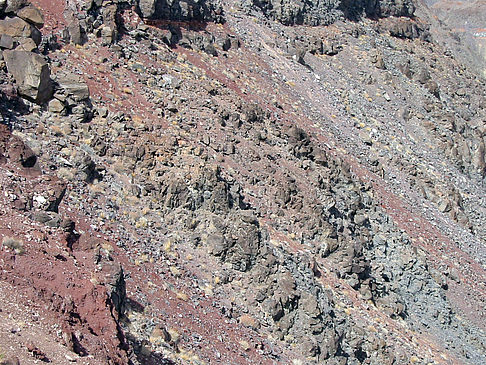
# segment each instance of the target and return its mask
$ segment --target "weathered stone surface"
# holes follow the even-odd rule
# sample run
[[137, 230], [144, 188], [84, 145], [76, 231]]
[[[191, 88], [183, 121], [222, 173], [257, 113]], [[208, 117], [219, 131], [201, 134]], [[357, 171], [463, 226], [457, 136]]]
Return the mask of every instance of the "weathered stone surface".
[[27, 4], [27, 0], [7, 0], [6, 3], [5, 13], [9, 13], [16, 12]]
[[144, 18], [155, 19], [163, 19], [179, 21], [213, 21], [222, 22], [222, 12], [221, 8], [216, 1], [202, 0], [204, 1], [184, 0], [140, 0], [139, 3], [140, 12]]
[[58, 114], [62, 113], [65, 109], [65, 105], [59, 100], [55, 98], [50, 101], [48, 106], [48, 110], [53, 113], [58, 113]]
[[16, 49], [16, 50], [23, 51], [32, 52], [36, 50], [37, 48], [37, 46], [35, 42], [30, 38], [20, 38], [18, 41], [18, 45]]
[[41, 34], [37, 28], [31, 24], [20, 18], [16, 17], [12, 18], [8, 17], [0, 21], [0, 34], [5, 34], [10, 36], [14, 38], [32, 38], [37, 45], [39, 45], [41, 41]]
[[6, 154], [9, 159], [14, 163], [19, 165], [24, 168], [28, 168], [39, 169], [37, 161], [37, 157], [30, 147], [25, 145], [21, 139], [15, 136], [13, 136], [10, 140], [6, 150]]
[[118, 318], [122, 316], [125, 312], [127, 296], [126, 292], [126, 288], [125, 277], [123, 269], [121, 265], [115, 262], [110, 261], [106, 261], [101, 263], [103, 272], [105, 276], [105, 285], [107, 286], [110, 304], [113, 311], [117, 311], [113, 314]]
[[18, 358], [12, 356], [5, 359], [3, 359], [0, 361], [0, 365], [20, 365], [20, 362]]
[[26, 98], [35, 102], [41, 104], [47, 101], [51, 98], [53, 90], [49, 67], [43, 56], [34, 53], [23, 51], [17, 51], [4, 51], [4, 55], [8, 71], [12, 74], [16, 81], [18, 88], [20, 94]]
[[33, 5], [29, 4], [16, 12], [16, 15], [20, 18], [40, 28], [42, 28], [44, 24], [44, 19], [43, 15], [40, 10]]
[[139, 6], [142, 16], [146, 18], [149, 18], [155, 15], [156, 11], [156, 8], [157, 0], [139, 0]]
[[69, 24], [67, 29], [69, 37], [69, 40], [73, 43], [77, 45], [81, 45], [85, 43], [87, 39], [86, 33], [77, 20], [74, 20]]
[[[401, 17], [399, 16], [412, 17], [415, 11], [415, 6], [412, 0], [378, 0], [376, 7], [376, 12], [380, 17], [394, 16]], [[373, 3], [375, 1], [369, 1]]]
[[339, 19], [346, 19], [357, 20], [364, 16], [377, 16], [381, 17], [396, 16], [405, 16], [409, 17], [413, 15], [415, 8], [411, 0], [360, 0], [356, 1], [342, 0], [331, 0], [327, 1], [315, 0], [305, 2], [293, 0], [279, 1], [281, 0], [254, 0], [253, 4], [264, 12], [264, 14], [287, 25], [298, 24], [315, 25], [327, 25], [333, 23]]
[[[434, 261], [422, 258], [416, 238], [410, 239], [393, 222], [411, 221], [412, 233], [421, 228], [421, 215], [394, 199], [412, 199], [415, 191], [430, 200], [425, 217], [446, 233], [454, 222], [439, 223], [437, 216], [468, 222], [460, 207], [471, 204], [438, 185], [444, 160], [422, 148], [435, 140], [421, 132], [436, 133], [455, 149], [454, 157], [461, 160], [461, 181], [467, 181], [468, 168], [484, 169], [484, 121], [481, 114], [465, 122], [459, 115], [469, 115], [479, 109], [482, 88], [472, 93], [469, 82], [450, 92], [446, 77], [455, 80], [465, 70], [439, 75], [456, 61], [443, 62], [440, 46], [408, 41], [415, 34], [404, 27], [405, 36], [391, 37], [385, 21], [337, 22], [333, 27], [290, 27], [260, 19], [248, 18], [235, 7], [234, 37], [243, 40], [245, 57], [232, 50], [217, 59], [191, 51], [191, 61], [170, 49], [167, 34], [180, 34], [179, 45], [210, 53], [229, 50], [224, 28], [210, 25], [202, 31], [161, 29], [167, 22], [135, 27], [119, 39], [119, 46], [97, 49], [104, 40], [94, 39], [89, 47], [50, 53], [56, 68], [66, 64], [79, 72], [77, 55], [93, 56], [89, 76], [98, 116], [89, 124], [74, 123], [77, 116], [83, 114], [84, 102], [75, 102], [75, 93], [60, 85], [48, 110], [66, 110], [68, 116], [44, 114], [38, 129], [29, 134], [45, 133], [54, 143], [44, 144], [40, 161], [69, 180], [72, 193], [65, 206], [95, 217], [91, 229], [117, 239], [116, 258], [124, 255], [130, 294], [130, 332], [144, 321], [133, 341], [146, 341], [150, 332], [165, 338], [164, 348], [150, 337], [151, 348], [170, 352], [168, 345], [176, 347], [177, 335], [153, 332], [155, 315], [181, 312], [169, 295], [158, 303], [145, 287], [172, 290], [204, 323], [216, 313], [200, 313], [201, 285], [224, 315], [249, 328], [258, 328], [269, 341], [255, 346], [261, 353], [280, 346], [308, 358], [301, 363], [358, 364], [405, 363], [422, 348], [411, 348], [402, 339], [404, 326], [414, 329], [418, 347], [429, 330], [468, 356], [484, 357], [480, 347], [470, 350], [456, 338], [472, 331], [456, 319], [443, 290], [453, 290], [444, 270], [433, 271]], [[99, 266], [95, 280], [114, 273], [101, 300], [112, 309], [119, 307], [116, 290], [120, 269], [111, 263], [106, 248], [97, 251], [109, 260]], [[113, 41], [113, 33], [104, 15], [111, 13], [104, 7], [91, 10], [97, 33]], [[198, 346], [205, 337], [192, 331], [190, 320], [186, 321], [184, 347]], [[348, 1], [350, 9], [364, 10], [339, 16], [350, 18], [366, 14], [365, 2]], [[431, 79], [439, 85], [443, 99], [439, 102], [424, 89]], [[54, 214], [40, 213], [35, 218], [54, 227], [59, 224]], [[445, 239], [440, 239], [448, 256], [442, 262], [451, 262], [454, 257]], [[159, 106], [157, 113], [168, 122], [162, 126], [150, 113]], [[165, 62], [138, 64], [142, 56]], [[91, 248], [81, 225], [72, 235], [81, 232], [81, 239]], [[208, 357], [208, 362], [228, 363], [225, 353], [219, 361]], [[18, 198], [16, 206], [26, 211], [27, 205]], [[154, 268], [157, 272], [148, 284], [145, 279]], [[454, 107], [467, 98], [467, 109]], [[437, 166], [436, 177], [424, 170]], [[437, 110], [448, 106], [451, 117]], [[44, 199], [36, 197], [34, 201], [37, 210]], [[90, 7], [102, 6], [102, 1], [91, 1]], [[303, 65], [281, 55], [280, 49]], [[471, 182], [471, 197], [479, 196]], [[208, 67], [225, 75], [206, 73]], [[238, 336], [244, 337], [247, 329], [240, 327]], [[405, 356], [394, 356], [396, 346]], [[420, 363], [433, 363], [432, 359], [420, 359]], [[408, 115], [400, 119], [404, 107]], [[132, 310], [141, 306], [140, 315]], [[148, 345], [143, 351], [149, 357]]]
[[70, 73], [61, 73], [55, 75], [54, 80], [58, 85], [62, 92], [64, 92], [66, 96], [71, 96], [76, 102], [82, 101], [88, 99], [90, 95], [88, 86], [81, 76]]
[[10, 49], [14, 48], [14, 41], [11, 35], [2, 34], [0, 37], [0, 48]]

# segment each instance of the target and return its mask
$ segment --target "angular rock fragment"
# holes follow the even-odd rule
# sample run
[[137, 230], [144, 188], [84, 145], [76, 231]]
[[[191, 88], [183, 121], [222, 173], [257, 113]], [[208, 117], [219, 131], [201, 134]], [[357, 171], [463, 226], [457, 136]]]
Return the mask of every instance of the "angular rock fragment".
[[69, 40], [73, 43], [77, 45], [81, 45], [85, 43], [87, 40], [86, 32], [85, 31], [81, 26], [79, 22], [80, 21], [75, 20], [68, 25], [67, 31]]
[[34, 53], [25, 51], [15, 51], [4, 51], [4, 56], [9, 73], [14, 77], [18, 87], [19, 94], [26, 98], [39, 104], [46, 102], [51, 98], [53, 91], [49, 67], [44, 57]]
[[0, 34], [8, 35], [14, 38], [30, 38], [34, 41], [36, 45], [39, 45], [41, 41], [41, 34], [39, 30], [33, 25], [18, 17], [14, 17], [12, 18], [8, 17], [0, 21]]
[[6, 3], [5, 13], [12, 13], [17, 11], [23, 7], [27, 4], [27, 0], [7, 0]]
[[90, 95], [88, 86], [80, 76], [70, 73], [63, 73], [55, 75], [55, 81], [58, 85], [61, 90], [66, 96], [71, 97], [75, 100], [73, 101], [79, 102], [88, 99]]
[[15, 44], [12, 36], [4, 34], [3, 33], [0, 37], [0, 48], [7, 49], [13, 49]]
[[42, 28], [44, 24], [44, 19], [43, 15], [40, 10], [31, 4], [28, 5], [20, 9], [16, 14], [18, 17], [39, 28]]

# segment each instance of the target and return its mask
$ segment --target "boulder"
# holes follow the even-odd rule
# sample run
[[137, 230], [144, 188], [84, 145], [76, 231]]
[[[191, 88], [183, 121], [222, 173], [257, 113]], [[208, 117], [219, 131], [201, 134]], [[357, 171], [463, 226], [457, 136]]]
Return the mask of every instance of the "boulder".
[[30, 38], [22, 38], [20, 39], [19, 40], [18, 45], [15, 49], [21, 51], [19, 50], [25, 51], [32, 52], [36, 50], [37, 48], [37, 46], [35, 42]]
[[43, 15], [39, 9], [30, 3], [29, 5], [22, 8], [16, 13], [18, 17], [30, 23], [37, 27], [42, 28], [44, 24], [44, 19]]
[[102, 272], [104, 276], [104, 283], [107, 289], [108, 298], [107, 302], [118, 319], [123, 316], [125, 311], [127, 298], [125, 276], [122, 266], [118, 263], [102, 257], [100, 264], [102, 268]]
[[67, 31], [69, 35], [69, 40], [73, 43], [77, 45], [81, 45], [87, 42], [87, 36], [85, 31], [81, 26], [78, 20], [74, 20], [68, 25], [67, 30]]
[[394, 37], [405, 39], [415, 39], [420, 37], [424, 30], [416, 23], [408, 19], [399, 19], [391, 24], [389, 28], [390, 35]]
[[55, 80], [59, 87], [64, 93], [67, 96], [72, 97], [73, 100], [77, 102], [82, 101], [88, 99], [90, 95], [88, 86], [85, 82], [80, 76], [69, 73], [64, 74], [60, 74], [56, 75]]
[[53, 98], [49, 103], [48, 108], [49, 112], [54, 113], [60, 114], [64, 112], [65, 110], [65, 106], [60, 100]]
[[39, 169], [37, 162], [37, 157], [31, 148], [28, 147], [20, 138], [16, 136], [12, 136], [10, 139], [6, 149], [6, 155], [12, 164], [26, 168], [30, 168]]
[[415, 6], [412, 0], [379, 0], [376, 7], [377, 13], [380, 17], [386, 17], [390, 16], [401, 17], [401, 16], [406, 17], [413, 17], [415, 10]]
[[12, 18], [8, 17], [0, 21], [0, 34], [8, 35], [14, 38], [29, 38], [33, 39], [37, 46], [41, 41], [41, 33], [36, 27], [22, 19], [18, 17], [14, 17]]
[[3, 51], [8, 71], [14, 78], [17, 84], [20, 95], [39, 104], [46, 102], [51, 98], [53, 92], [52, 83], [50, 77], [50, 70], [45, 58], [35, 53], [24, 51], [7, 51]]
[[156, 10], [156, 6], [157, 0], [140, 0], [139, 3], [140, 12], [144, 18], [149, 18], [151, 17], [155, 14]]
[[27, 4], [27, 0], [7, 0], [6, 3], [5, 13], [12, 13], [16, 12], [22, 8]]

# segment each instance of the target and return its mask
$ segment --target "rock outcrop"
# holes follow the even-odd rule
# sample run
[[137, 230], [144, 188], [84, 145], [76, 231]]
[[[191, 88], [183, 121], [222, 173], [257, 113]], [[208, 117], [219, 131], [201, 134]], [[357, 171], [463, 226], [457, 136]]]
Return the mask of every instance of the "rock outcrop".
[[139, 0], [139, 7], [141, 14], [144, 18], [151, 19], [178, 21], [197, 21], [201, 22], [210, 21], [222, 22], [223, 20], [222, 8], [218, 1], [210, 0], [202, 0], [197, 1], [191, 0]]
[[304, 1], [306, 2], [291, 0], [282, 1], [264, 0], [254, 0], [253, 5], [262, 10], [265, 15], [286, 25], [298, 24], [302, 24], [314, 26], [321, 25], [328, 25], [333, 23], [339, 19], [359, 20], [362, 16], [375, 17], [401, 16], [410, 17], [414, 15], [415, 7], [412, 0], [365, 0], [355, 1], [351, 0], [311, 1]]

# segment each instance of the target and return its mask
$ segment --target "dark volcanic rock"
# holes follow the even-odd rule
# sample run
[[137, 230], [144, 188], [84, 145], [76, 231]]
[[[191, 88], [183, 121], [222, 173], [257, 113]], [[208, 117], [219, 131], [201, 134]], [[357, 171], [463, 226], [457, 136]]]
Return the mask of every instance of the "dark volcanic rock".
[[265, 15], [286, 25], [301, 24], [316, 26], [317, 25], [327, 25], [344, 18], [353, 20], [357, 20], [363, 16], [376, 16], [381, 17], [398, 16], [412, 17], [416, 8], [411, 0], [361, 0], [357, 1], [351, 0], [320, 0], [304, 1], [288, 0], [284, 1], [276, 0], [253, 0], [253, 4], [258, 8], [262, 10]]
[[202, 0], [204, 1], [184, 0], [139, 0], [139, 7], [143, 18], [178, 21], [211, 21], [222, 22], [222, 8], [218, 5], [218, 1]]

